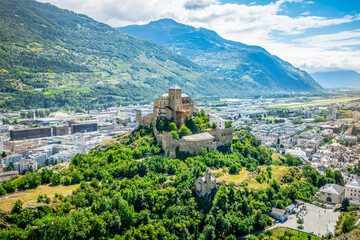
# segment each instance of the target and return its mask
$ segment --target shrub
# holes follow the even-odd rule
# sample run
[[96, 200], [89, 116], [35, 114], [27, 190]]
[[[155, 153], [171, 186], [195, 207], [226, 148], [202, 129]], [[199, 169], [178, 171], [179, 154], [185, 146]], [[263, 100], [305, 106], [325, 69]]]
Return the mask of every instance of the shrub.
[[179, 138], [179, 136], [176, 131], [171, 131], [170, 134], [171, 134], [173, 139], [178, 140]]
[[238, 166], [235, 164], [231, 164], [233, 165], [230, 165], [229, 169], [229, 173], [232, 174], [238, 174], [240, 170]]
[[262, 183], [263, 179], [263, 177], [259, 175], [257, 177], [256, 175], [256, 179], [255, 177], [256, 181], [258, 181], [260, 183]]

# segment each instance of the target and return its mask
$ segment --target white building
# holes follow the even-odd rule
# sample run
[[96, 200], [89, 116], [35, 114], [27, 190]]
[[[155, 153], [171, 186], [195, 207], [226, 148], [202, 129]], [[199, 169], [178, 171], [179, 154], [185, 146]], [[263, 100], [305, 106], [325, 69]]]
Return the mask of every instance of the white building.
[[15, 162], [20, 160], [22, 159], [22, 155], [18, 154], [13, 154], [15, 155], [11, 155], [1, 159], [1, 164], [7, 164], [7, 165], [11, 162]]
[[34, 153], [28, 156], [28, 159], [32, 160], [38, 163], [39, 164], [43, 164], [45, 163], [47, 158], [47, 154], [45, 153], [38, 152]]
[[319, 191], [316, 195], [316, 196], [320, 201], [325, 202], [336, 204], [341, 203], [342, 200], [344, 196], [345, 189], [343, 186], [335, 184], [327, 184], [325, 185], [319, 189]]
[[212, 126], [213, 123], [215, 123], [217, 127], [217, 129], [225, 129], [225, 123], [226, 121], [220, 117], [214, 114], [212, 114], [209, 121], [210, 126]]
[[281, 209], [276, 208], [272, 208], [272, 212], [270, 214], [271, 217], [276, 219], [280, 221], [281, 222], [285, 221], [286, 219], [287, 221], [288, 216], [286, 211]]
[[32, 160], [21, 160], [19, 161], [14, 163], [14, 170], [19, 172], [21, 174], [31, 169], [36, 170], [37, 168], [37, 162], [36, 162]]
[[339, 138], [339, 140], [343, 140], [350, 143], [357, 143], [357, 138], [356, 136], [346, 135], [341, 135]]
[[307, 160], [306, 153], [306, 152], [299, 148], [295, 148], [293, 149], [287, 149], [285, 153], [287, 154], [288, 153], [295, 157], [301, 157], [299, 158], [303, 159]]
[[349, 199], [351, 203], [360, 204], [360, 182], [357, 180], [353, 180], [345, 185], [345, 197]]

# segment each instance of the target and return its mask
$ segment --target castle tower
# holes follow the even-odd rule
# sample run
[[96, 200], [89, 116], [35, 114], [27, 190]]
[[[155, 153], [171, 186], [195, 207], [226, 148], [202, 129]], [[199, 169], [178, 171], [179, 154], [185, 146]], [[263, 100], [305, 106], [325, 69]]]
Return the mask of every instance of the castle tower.
[[207, 183], [210, 183], [211, 181], [211, 173], [209, 167], [206, 171], [205, 175], [205, 179]]
[[[174, 85], [168, 89], [169, 102], [169, 106], [173, 109], [173, 111], [181, 110], [182, 108], [182, 107], [181, 88], [179, 86], [175, 85]], [[174, 117], [175, 119], [175, 116]]]
[[142, 114], [142, 110], [136, 110], [136, 128], [138, 128], [141, 124]]
[[281, 142], [279, 137], [278, 136], [276, 143], [276, 152], [279, 153], [281, 152]]

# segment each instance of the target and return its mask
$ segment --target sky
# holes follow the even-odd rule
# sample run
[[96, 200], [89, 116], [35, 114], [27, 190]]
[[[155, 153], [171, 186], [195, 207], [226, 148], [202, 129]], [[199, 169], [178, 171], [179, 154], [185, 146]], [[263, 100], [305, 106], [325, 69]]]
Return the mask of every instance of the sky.
[[310, 73], [343, 70], [353, 70], [360, 73], [360, 0], [227, 0], [38, 0], [42, 2], [48, 2], [62, 8], [85, 14], [96, 20], [107, 24], [113, 27], [121, 27], [134, 24], [144, 24], [164, 18], [170, 18], [178, 22], [196, 27], [201, 27], [213, 30], [226, 39], [237, 41], [250, 45], [261, 46], [271, 53]]

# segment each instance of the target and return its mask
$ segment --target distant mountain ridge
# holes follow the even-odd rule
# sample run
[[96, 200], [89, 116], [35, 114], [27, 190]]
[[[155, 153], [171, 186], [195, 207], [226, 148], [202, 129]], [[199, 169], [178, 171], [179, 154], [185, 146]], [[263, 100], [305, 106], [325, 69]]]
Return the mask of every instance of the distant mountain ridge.
[[158, 43], [169, 48], [175, 52], [179, 53], [207, 69], [211, 72], [226, 78], [235, 83], [243, 85], [247, 90], [254, 91], [264, 90], [301, 92], [299, 91], [315, 91], [323, 89], [320, 85], [312, 79], [310, 75], [303, 71], [294, 67], [289, 63], [284, 61], [277, 57], [270, 54], [263, 48], [256, 46], [250, 46], [237, 42], [226, 40], [213, 31], [202, 28], [197, 28], [179, 23], [170, 19], [163, 19], [144, 25], [131, 25], [117, 29], [126, 33]]
[[323, 72], [319, 72], [311, 74], [312, 77], [317, 81], [325, 88], [360, 88], [360, 73], [359, 73], [355, 71], [351, 71], [343, 70], [344, 71]]

